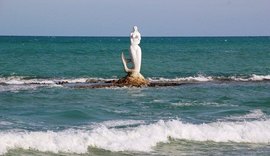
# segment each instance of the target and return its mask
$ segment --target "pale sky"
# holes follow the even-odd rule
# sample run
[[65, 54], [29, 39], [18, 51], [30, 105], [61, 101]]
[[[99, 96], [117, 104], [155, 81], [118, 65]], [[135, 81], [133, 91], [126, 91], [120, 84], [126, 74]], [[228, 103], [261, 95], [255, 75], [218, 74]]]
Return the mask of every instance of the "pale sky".
[[27, 35], [50, 36], [128, 36], [134, 24], [138, 26], [142, 36], [270, 36], [270, 0], [0, 0], [0, 35]]

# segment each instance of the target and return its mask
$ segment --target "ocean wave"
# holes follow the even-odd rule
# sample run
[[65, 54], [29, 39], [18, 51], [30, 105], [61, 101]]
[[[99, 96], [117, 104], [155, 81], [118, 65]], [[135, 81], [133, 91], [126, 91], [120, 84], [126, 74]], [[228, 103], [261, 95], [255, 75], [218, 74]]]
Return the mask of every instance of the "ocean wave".
[[210, 123], [198, 124], [186, 123], [179, 120], [173, 120], [165, 121], [161, 120], [155, 123], [146, 125], [142, 123], [138, 126], [134, 127], [116, 128], [109, 128], [113, 125], [126, 124], [126, 122], [121, 122], [102, 124], [90, 130], [84, 129], [69, 129], [57, 132], [51, 131], [40, 131], [36, 132], [26, 131], [0, 131], [0, 154], [5, 154], [8, 150], [17, 148], [38, 150], [44, 152], [52, 152], [56, 153], [60, 152], [73, 153], [88, 153], [88, 147], [92, 147], [104, 149], [112, 151], [139, 151], [148, 152], [153, 150], [153, 147], [160, 143], [168, 143], [170, 142], [169, 138], [175, 139], [195, 141], [234, 142], [239, 143], [243, 142], [248, 143], [255, 143], [270, 144], [270, 119], [266, 120], [244, 121], [231, 122], [229, 121], [221, 121]]
[[89, 79], [85, 78], [81, 78], [67, 79], [48, 79], [36, 78], [32, 78], [21, 76], [12, 76], [10, 77], [0, 77], [0, 84], [13, 85], [31, 84], [49, 84], [47, 85], [53, 84], [70, 83], [82, 83], [87, 81]]
[[227, 106], [232, 107], [236, 107], [239, 105], [231, 104], [224, 103], [208, 102], [200, 102], [196, 101], [190, 102], [185, 102], [179, 101], [181, 102], [175, 102], [169, 103], [173, 106], [180, 107], [188, 107], [192, 106], [194, 107], [201, 106], [205, 106], [220, 107], [227, 107], [225, 106], [229, 107]]
[[264, 113], [263, 112], [263, 111], [259, 109], [254, 109], [256, 110], [252, 110], [247, 114], [239, 116], [233, 116], [225, 117], [225, 120], [228, 121], [228, 120], [231, 121], [244, 121], [248, 120], [261, 119], [267, 119], [267, 115]]
[[257, 81], [270, 80], [270, 75], [264, 75], [266, 76], [262, 75], [257, 75], [253, 74], [252, 77], [248, 78], [250, 79], [248, 80]]
[[73, 78], [67, 79], [65, 78], [61, 79], [55, 78], [57, 79], [50, 78], [46, 79], [42, 78], [32, 78], [24, 76], [11, 76], [9, 77], [0, 77], [0, 92], [5, 92], [9, 91], [11, 92], [15, 92], [23, 90], [34, 90], [40, 87], [62, 87], [63, 84], [70, 83], [82, 83], [104, 81], [107, 79], [97, 78]]
[[270, 75], [259, 75], [253, 74], [250, 76], [227, 76], [229, 77], [221, 76], [207, 76], [201, 75], [186, 77], [167, 78], [159, 77], [148, 78], [150, 81], [157, 82], [161, 81], [166, 82], [203, 82], [220, 81], [236, 81], [240, 82], [257, 81], [270, 81]]
[[161, 82], [159, 81], [164, 82], [184, 82], [188, 81], [188, 82], [192, 81], [199, 82], [206, 82], [215, 80], [212, 78], [214, 77], [208, 76], [198, 75], [198, 76], [182, 77], [172, 78], [168, 78], [158, 77], [148, 78], [150, 81], [155, 82]]

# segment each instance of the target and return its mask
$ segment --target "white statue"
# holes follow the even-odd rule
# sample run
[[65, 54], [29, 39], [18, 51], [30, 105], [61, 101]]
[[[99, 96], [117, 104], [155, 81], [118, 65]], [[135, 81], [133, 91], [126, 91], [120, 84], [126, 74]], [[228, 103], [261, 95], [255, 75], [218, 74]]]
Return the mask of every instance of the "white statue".
[[[122, 52], [122, 61], [124, 66], [125, 72], [129, 73], [138, 74], [140, 73], [141, 65], [141, 49], [139, 45], [140, 44], [141, 36], [136, 25], [135, 27], [134, 25], [133, 30], [130, 35], [130, 43], [131, 41], [130, 49], [130, 53], [131, 59], [127, 60], [124, 55]], [[128, 68], [127, 63], [130, 62], [133, 64], [132, 68]]]

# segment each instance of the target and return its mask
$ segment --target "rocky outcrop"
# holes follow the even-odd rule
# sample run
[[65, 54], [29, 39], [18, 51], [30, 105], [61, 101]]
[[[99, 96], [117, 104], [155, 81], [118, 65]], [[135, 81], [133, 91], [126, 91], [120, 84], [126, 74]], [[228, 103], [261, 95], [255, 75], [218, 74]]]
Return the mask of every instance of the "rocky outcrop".
[[142, 75], [139, 73], [128, 73], [127, 76], [126, 76], [122, 78], [117, 81], [116, 82], [117, 85], [122, 86], [127, 86], [131, 87], [129, 86], [139, 87], [148, 86], [150, 84], [149, 81], [144, 78], [143, 75]]

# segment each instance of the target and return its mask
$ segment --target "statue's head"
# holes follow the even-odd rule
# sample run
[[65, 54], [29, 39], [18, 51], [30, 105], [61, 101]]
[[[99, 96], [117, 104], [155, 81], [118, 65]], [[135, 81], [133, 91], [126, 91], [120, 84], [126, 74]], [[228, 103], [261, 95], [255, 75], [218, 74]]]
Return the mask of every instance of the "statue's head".
[[133, 31], [138, 31], [138, 30], [137, 26], [134, 26], [133, 29]]

